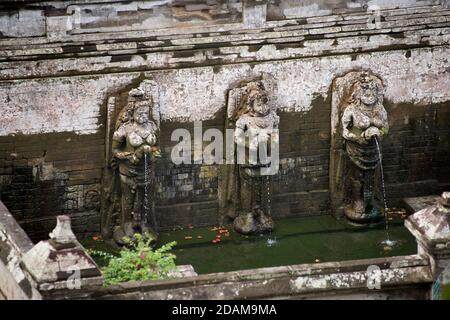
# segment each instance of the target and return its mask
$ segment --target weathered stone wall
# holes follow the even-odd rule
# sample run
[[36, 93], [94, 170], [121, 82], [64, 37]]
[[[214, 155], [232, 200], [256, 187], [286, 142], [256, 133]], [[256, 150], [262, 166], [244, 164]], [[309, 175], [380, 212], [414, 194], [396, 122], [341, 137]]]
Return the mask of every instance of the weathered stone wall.
[[[389, 204], [399, 205], [402, 197], [432, 193], [450, 185], [450, 91], [449, 55], [450, 13], [439, 1], [400, 1], [383, 5], [384, 1], [326, 1], [316, 6], [307, 1], [229, 1], [199, 1], [183, 2], [163, 1], [157, 5], [150, 2], [110, 3], [59, 2], [24, 4], [9, 3], [2, 6], [0, 18], [0, 168], [0, 197], [33, 239], [44, 238], [53, 226], [54, 215], [71, 213], [73, 229], [80, 235], [98, 232], [100, 187], [105, 159], [106, 102], [108, 98], [148, 77], [158, 83], [161, 119], [161, 144], [164, 156], [157, 166], [157, 205], [158, 219], [162, 228], [191, 224], [198, 225], [215, 224], [217, 216], [217, 167], [202, 165], [173, 165], [168, 158], [175, 142], [169, 140], [174, 128], [186, 128], [193, 134], [193, 121], [203, 121], [203, 128], [223, 128], [227, 90], [243, 78], [269, 73], [278, 85], [271, 101], [279, 108], [281, 139], [281, 171], [275, 178], [274, 217], [281, 217], [329, 213], [328, 175], [330, 139], [331, 85], [334, 78], [355, 69], [369, 69], [380, 77], [386, 86], [385, 99], [391, 130], [383, 143]], [[373, 16], [370, 5], [379, 5], [381, 18], [377, 25], [366, 22]], [[27, 18], [28, 23], [18, 23]]]
[[243, 3], [238, 0], [190, 1], [174, 1], [170, 0], [154, 1], [133, 1], [125, 3], [121, 1], [78, 1], [44, 1], [26, 6], [19, 6], [12, 1], [3, 1], [2, 7], [9, 10], [9, 14], [2, 15], [0, 21], [0, 33], [6, 37], [17, 37], [46, 36], [50, 39], [55, 40], [68, 37], [73, 34], [96, 32], [100, 29], [104, 32], [109, 32], [154, 29], [156, 25], [159, 29], [178, 27], [207, 26], [217, 24], [224, 24], [242, 21]]
[[[390, 1], [386, 0], [325, 0], [321, 1], [307, 0], [273, 0], [268, 2], [267, 15], [267, 20], [275, 20], [329, 15], [334, 13], [361, 12], [361, 9], [373, 10], [382, 9], [390, 9], [417, 6], [425, 6], [431, 4], [439, 4], [439, 1], [405, 0]], [[357, 19], [364, 19], [363, 15], [356, 18]]]

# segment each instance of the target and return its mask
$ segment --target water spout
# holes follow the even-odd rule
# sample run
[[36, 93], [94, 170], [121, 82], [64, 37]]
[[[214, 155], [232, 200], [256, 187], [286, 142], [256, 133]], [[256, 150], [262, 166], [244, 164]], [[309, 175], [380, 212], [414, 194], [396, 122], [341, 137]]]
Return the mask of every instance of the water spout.
[[385, 182], [384, 175], [384, 171], [382, 163], [382, 154], [380, 146], [379, 138], [375, 135], [374, 138], [377, 148], [379, 156], [380, 168], [381, 177], [381, 181], [383, 200], [384, 207], [385, 223], [386, 236], [386, 240], [382, 241], [381, 244], [390, 248], [392, 248], [396, 243], [396, 241], [391, 240], [390, 237], [389, 232], [388, 211], [388, 207], [386, 195]]
[[272, 176], [268, 176], [270, 175], [266, 176], [266, 193], [267, 209], [267, 213], [270, 217], [271, 215], [271, 192], [270, 187]]
[[149, 182], [150, 170], [149, 161], [147, 153], [145, 153], [144, 156], [144, 205], [143, 216], [141, 220], [142, 225], [141, 226], [141, 230], [146, 230], [146, 229], [148, 225], [148, 218], [151, 205], [151, 202], [149, 188]]

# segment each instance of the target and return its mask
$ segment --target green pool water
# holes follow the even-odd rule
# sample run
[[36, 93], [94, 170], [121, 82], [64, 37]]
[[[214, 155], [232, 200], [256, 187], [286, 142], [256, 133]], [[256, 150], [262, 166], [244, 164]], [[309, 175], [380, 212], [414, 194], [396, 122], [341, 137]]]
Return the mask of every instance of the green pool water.
[[[412, 254], [416, 254], [416, 243], [414, 237], [403, 227], [403, 220], [391, 221], [389, 231], [390, 239], [398, 242], [391, 250], [385, 250], [381, 242], [387, 238], [384, 224], [370, 227], [354, 227], [343, 221], [339, 221], [330, 216], [314, 217], [286, 219], [276, 222], [276, 227], [272, 234], [246, 237], [231, 231], [229, 237], [222, 237], [220, 244], [212, 244], [211, 241], [220, 233], [211, 231], [207, 228], [184, 229], [160, 234], [160, 244], [176, 240], [178, 244], [174, 251], [177, 257], [177, 264], [191, 264], [199, 274], [230, 271], [255, 268], [307, 263], [314, 263], [317, 259], [321, 262], [359, 259]], [[191, 240], [185, 240], [186, 236], [192, 236]], [[199, 235], [203, 239], [196, 239]]]
[[[403, 220], [397, 219], [389, 222], [389, 229], [390, 239], [398, 242], [391, 250], [385, 250], [381, 242], [387, 238], [384, 224], [369, 226], [353, 226], [344, 221], [340, 221], [331, 216], [318, 216], [314, 217], [295, 218], [276, 221], [276, 229], [270, 234], [247, 237], [236, 233], [229, 228], [230, 233], [229, 237], [222, 236], [220, 243], [216, 244], [211, 243], [220, 232], [209, 230], [212, 228], [189, 228], [168, 232], [160, 233], [159, 244], [175, 241], [178, 243], [173, 252], [177, 257], [176, 261], [177, 265], [190, 264], [200, 274], [296, 264], [359, 259], [415, 254], [416, 250], [415, 238], [403, 227]], [[83, 245], [99, 250], [102, 242], [91, 243], [92, 241]]]

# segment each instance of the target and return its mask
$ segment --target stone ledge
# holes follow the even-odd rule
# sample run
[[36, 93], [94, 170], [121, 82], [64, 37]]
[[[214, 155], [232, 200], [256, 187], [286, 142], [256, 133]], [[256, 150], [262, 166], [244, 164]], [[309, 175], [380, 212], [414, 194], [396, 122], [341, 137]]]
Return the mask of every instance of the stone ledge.
[[409, 210], [414, 213], [426, 208], [426, 207], [430, 206], [435, 205], [437, 201], [440, 197], [439, 195], [432, 195], [428, 196], [412, 197], [404, 198], [403, 200], [408, 210]]
[[174, 52], [151, 53], [142, 55], [127, 55], [116, 58], [112, 56], [90, 57], [83, 57], [67, 59], [54, 59], [37, 61], [7, 62], [0, 63], [0, 80], [23, 79], [85, 75], [94, 75], [116, 73], [126, 73], [167, 69], [209, 66], [297, 59], [330, 56], [336, 56], [346, 54], [352, 55], [400, 50], [408, 50], [426, 47], [430, 49], [438, 48], [447, 48], [450, 41], [450, 36], [439, 36], [432, 38], [428, 37], [423, 41], [410, 42], [406, 39], [399, 39], [388, 37], [373, 39], [373, 42], [366, 42], [363, 47], [357, 42], [350, 40], [351, 46], [347, 43], [335, 45], [333, 39], [305, 41], [305, 46], [301, 46], [297, 43], [293, 43], [277, 48], [278, 44], [260, 45], [256, 47], [252, 46], [245, 46], [235, 47], [238, 53], [228, 54], [216, 49], [208, 49], [189, 52], [180, 57]]
[[14, 218], [9, 212], [2, 202], [0, 202], [0, 231], [7, 235], [8, 239], [14, 246], [17, 251], [21, 254], [23, 254], [30, 250], [33, 246], [33, 243], [28, 236], [24, 231], [19, 225]]
[[[224, 31], [229, 32], [240, 32], [245, 27], [245, 23], [238, 23], [231, 21], [224, 23], [223, 22], [216, 25], [211, 25], [204, 27], [194, 26], [178, 28], [160, 28], [149, 31], [143, 27], [141, 30], [133, 31], [127, 30], [120, 26], [116, 28], [106, 28], [80, 29], [76, 28], [69, 31], [71, 33], [63, 37], [73, 41], [78, 41], [83, 37], [91, 37], [91, 41], [97, 41], [99, 36], [105, 35], [110, 38], [122, 37], [123, 39], [141, 37], [147, 35], [185, 34], [200, 32], [205, 33], [205, 31], [211, 33]], [[357, 13], [347, 12], [335, 12], [335, 14], [304, 18], [294, 18], [279, 20], [267, 21], [263, 27], [273, 27], [287, 25], [295, 25], [300, 26], [312, 24], [333, 22], [360, 19], [365, 19], [373, 13], [360, 8]], [[385, 8], [381, 10], [382, 15], [388, 17], [394, 16], [398, 21], [404, 18], [407, 19], [421, 14], [438, 15], [445, 10], [442, 6], [423, 3], [422, 6], [398, 9], [392, 8]], [[50, 22], [63, 24], [67, 23], [68, 14], [60, 13], [50, 18]], [[27, 44], [29, 40], [35, 42], [46, 43], [53, 40], [52, 37], [35, 37], [33, 38], [24, 38], [22, 43]], [[244, 32], [254, 31], [250, 29]]]
[[[79, 297], [99, 299], [252, 299], [300, 296], [309, 297], [316, 294], [329, 295], [367, 292], [380, 293], [397, 288], [408, 288], [412, 290], [418, 286], [428, 286], [432, 281], [431, 272], [428, 260], [418, 255], [336, 262], [297, 265], [246, 270], [231, 272], [200, 275], [195, 277], [157, 281], [130, 282], [90, 291], [79, 292]], [[368, 266], [379, 266], [381, 281], [381, 290], [370, 291], [367, 287], [367, 270]], [[73, 296], [68, 298], [78, 298]]]
[[[11, 44], [5, 40], [0, 40], [0, 47], [5, 48], [1, 51], [3, 59], [25, 60], [29, 55], [32, 60], [41, 54], [45, 59], [55, 55], [68, 57], [81, 54], [102, 55], [110, 54], [141, 53], [160, 51], [199, 49], [206, 46], [213, 47], [234, 45], [233, 43], [241, 45], [250, 44], [256, 40], [263, 41], [270, 41], [270, 39], [277, 39], [297, 37], [306, 35], [327, 36], [337, 34], [333, 37], [344, 37], [350, 30], [361, 34], [365, 32], [384, 34], [395, 33], [423, 28], [428, 28], [432, 29], [446, 26], [450, 20], [450, 10], [445, 10], [437, 16], [381, 22], [379, 28], [369, 28], [365, 21], [342, 26], [338, 26], [337, 22], [322, 24], [310, 24], [284, 27], [262, 28], [256, 33], [245, 30], [233, 32], [203, 33], [194, 33], [181, 36], [151, 36], [135, 37], [131, 36], [121, 41], [119, 34], [114, 34], [107, 38], [92, 39], [85, 37], [73, 42], [51, 43], [41, 43], [25, 42], [21, 44], [16, 41]], [[130, 37], [135, 41], [127, 41]], [[94, 41], [98, 44], [90, 44]]]

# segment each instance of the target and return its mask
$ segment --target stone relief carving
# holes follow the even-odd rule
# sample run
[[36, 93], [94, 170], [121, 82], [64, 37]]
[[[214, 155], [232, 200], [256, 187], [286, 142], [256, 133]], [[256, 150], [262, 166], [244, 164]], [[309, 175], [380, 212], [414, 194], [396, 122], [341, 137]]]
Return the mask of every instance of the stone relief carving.
[[[130, 237], [137, 232], [143, 233], [148, 232], [156, 238], [157, 226], [154, 209], [154, 185], [155, 181], [154, 164], [160, 154], [158, 145], [159, 123], [154, 111], [155, 104], [150, 92], [148, 92], [148, 81], [144, 81], [137, 87], [128, 91], [126, 104], [117, 115], [112, 136], [110, 170], [111, 168], [110, 178], [106, 188], [103, 210], [102, 229], [102, 234], [107, 237], [113, 236], [116, 243], [122, 244], [123, 237]], [[111, 220], [113, 215], [118, 216], [118, 223]], [[115, 225], [111, 232], [111, 224]]]
[[[337, 191], [332, 196], [335, 208], [339, 206], [349, 220], [364, 223], [376, 221], [382, 218], [381, 212], [379, 183], [380, 179], [379, 173], [381, 158], [381, 140], [388, 132], [389, 128], [386, 110], [383, 105], [383, 83], [378, 77], [367, 72], [352, 72], [338, 80], [340, 88], [335, 88], [333, 99], [332, 121], [336, 121], [332, 127], [332, 154], [330, 176], [331, 192]], [[337, 145], [341, 146], [344, 156], [336, 153]], [[342, 142], [340, 143], [336, 135], [341, 135]], [[337, 189], [341, 189], [340, 194]]]
[[[220, 207], [220, 217], [222, 224], [227, 218], [232, 220], [235, 230], [244, 234], [251, 234], [267, 232], [272, 230], [274, 226], [270, 211], [271, 205], [272, 187], [270, 175], [261, 175], [261, 168], [270, 166], [270, 164], [263, 164], [259, 158], [252, 161], [248, 156], [250, 150], [254, 151], [257, 155], [258, 148], [264, 145], [270, 149], [271, 142], [278, 143], [278, 130], [279, 118], [269, 100], [271, 83], [267, 78], [243, 83], [229, 92], [226, 128], [234, 128], [234, 141], [237, 149], [241, 148], [245, 149], [245, 161], [238, 161], [236, 154], [234, 164], [222, 165], [221, 171], [219, 197]], [[247, 140], [246, 134], [250, 133]]]

